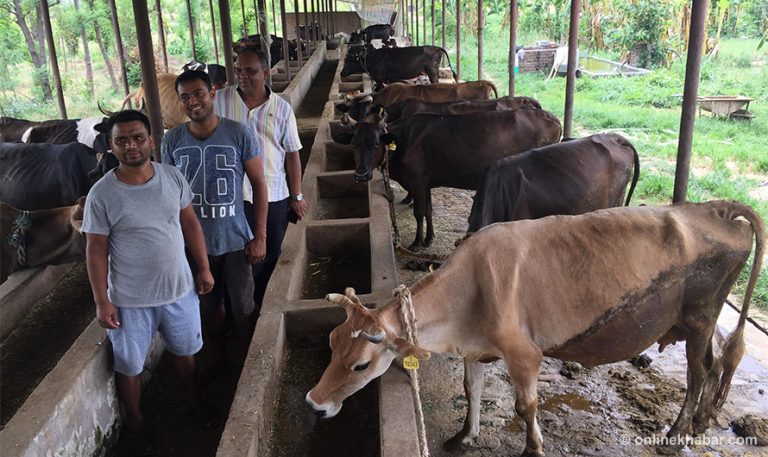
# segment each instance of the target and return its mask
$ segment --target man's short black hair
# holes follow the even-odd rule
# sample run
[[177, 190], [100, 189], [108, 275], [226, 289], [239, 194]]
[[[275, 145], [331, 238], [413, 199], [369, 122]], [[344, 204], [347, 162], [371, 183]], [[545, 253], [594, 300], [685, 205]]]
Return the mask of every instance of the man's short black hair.
[[263, 69], [270, 69], [269, 64], [265, 55], [261, 48], [249, 45], [239, 45], [234, 48], [236, 54], [235, 58], [235, 62], [237, 62], [237, 58], [242, 54], [249, 53], [255, 55], [259, 60]]
[[196, 70], [190, 70], [182, 73], [176, 78], [175, 85], [175, 89], [178, 95], [178, 88], [181, 83], [193, 81], [198, 80], [202, 80], [206, 85], [209, 91], [212, 90], [212, 85], [211, 80], [208, 74], [202, 71]]
[[151, 134], [151, 129], [149, 120], [145, 114], [135, 110], [124, 110], [119, 112], [118, 112], [109, 117], [108, 122], [108, 130], [111, 134], [114, 125], [120, 123], [124, 123], [136, 121], [139, 121], [143, 123], [146, 129], [148, 134]]

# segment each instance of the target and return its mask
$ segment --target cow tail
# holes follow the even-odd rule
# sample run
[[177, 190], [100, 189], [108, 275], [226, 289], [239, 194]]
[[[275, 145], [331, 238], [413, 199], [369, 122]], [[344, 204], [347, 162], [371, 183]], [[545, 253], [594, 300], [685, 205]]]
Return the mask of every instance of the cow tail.
[[452, 66], [449, 55], [447, 54], [446, 50], [441, 47], [440, 48], [440, 49], [445, 56], [452, 73], [454, 80], [458, 83], [457, 75]]
[[745, 292], [741, 311], [736, 329], [730, 334], [723, 347], [721, 359], [723, 370], [717, 390], [713, 400], [713, 405], [716, 410], [720, 410], [726, 399], [734, 373], [745, 352], [744, 337], [744, 329], [750, 303], [754, 289], [760, 273], [763, 259], [765, 242], [765, 234], [763, 221], [753, 209], [745, 205], [734, 202], [730, 208], [732, 214], [729, 215], [731, 219], [741, 216], [748, 220], [752, 227], [755, 234], [755, 250], [751, 272]]
[[631, 148], [633, 152], [634, 162], [634, 173], [631, 185], [626, 198], [625, 206], [629, 206], [631, 198], [636, 187], [639, 177], [640, 167], [639, 156], [637, 151], [633, 144], [627, 141], [627, 145]]

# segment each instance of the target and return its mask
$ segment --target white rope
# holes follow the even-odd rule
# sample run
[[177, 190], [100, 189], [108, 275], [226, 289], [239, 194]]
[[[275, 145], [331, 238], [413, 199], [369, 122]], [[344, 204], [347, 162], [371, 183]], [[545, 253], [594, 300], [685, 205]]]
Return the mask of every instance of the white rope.
[[[417, 333], [416, 319], [410, 292], [407, 286], [401, 284], [394, 292], [395, 296], [400, 298], [401, 304], [400, 308], [405, 326], [407, 341], [412, 345], [417, 345], [416, 333]], [[420, 388], [418, 376], [418, 371], [414, 369], [408, 370], [410, 376], [411, 386], [413, 392], [414, 402], [414, 406], [416, 411], [418, 431], [418, 437], [421, 453], [421, 457], [430, 457], [427, 441], [423, 411], [420, 396]]]

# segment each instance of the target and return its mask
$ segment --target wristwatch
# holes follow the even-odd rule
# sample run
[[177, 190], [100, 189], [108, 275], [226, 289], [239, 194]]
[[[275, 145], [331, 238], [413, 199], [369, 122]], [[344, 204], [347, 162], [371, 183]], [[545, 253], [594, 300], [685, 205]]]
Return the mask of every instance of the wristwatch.
[[300, 193], [296, 195], [291, 197], [294, 200], [298, 202], [302, 201], [304, 197], [303, 194]]

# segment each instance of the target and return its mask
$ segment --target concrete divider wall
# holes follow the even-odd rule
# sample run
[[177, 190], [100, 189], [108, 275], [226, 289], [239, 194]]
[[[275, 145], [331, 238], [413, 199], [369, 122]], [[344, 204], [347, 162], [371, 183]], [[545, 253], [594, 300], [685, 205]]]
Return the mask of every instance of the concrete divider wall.
[[[353, 177], [354, 159], [350, 160], [353, 149], [332, 143], [331, 130], [337, 126], [334, 104], [339, 98], [341, 59], [307, 165], [303, 181], [303, 190], [310, 209], [306, 218], [297, 225], [290, 225], [282, 246], [282, 254], [268, 286], [254, 335], [217, 453], [219, 457], [230, 456], [267, 457], [275, 453], [270, 447], [270, 435], [279, 394], [279, 386], [290, 336], [300, 334], [327, 334], [346, 318], [343, 309], [319, 297], [307, 297], [303, 287], [309, 259], [318, 252], [334, 261], [334, 256], [352, 253], [370, 263], [370, 281], [365, 281], [358, 276], [364, 264], [356, 268], [355, 280], [367, 284], [366, 293], [357, 292], [364, 303], [379, 306], [389, 302], [399, 281], [392, 244], [388, 206], [381, 174], [376, 172], [374, 179], [366, 183], [355, 183]], [[379, 417], [380, 455], [388, 457], [416, 456], [419, 452], [413, 401], [407, 374], [394, 366], [381, 379], [379, 385]], [[348, 213], [354, 217], [328, 219], [320, 208], [329, 206], [324, 199], [350, 198], [353, 204]], [[334, 161], [328, 158], [329, 153], [346, 158]], [[345, 284], [346, 278], [334, 279], [333, 284]], [[357, 83], [364, 84], [366, 77], [358, 77]], [[327, 165], [333, 162], [337, 164], [330, 172]], [[365, 248], [371, 249], [369, 253], [359, 251]]]

